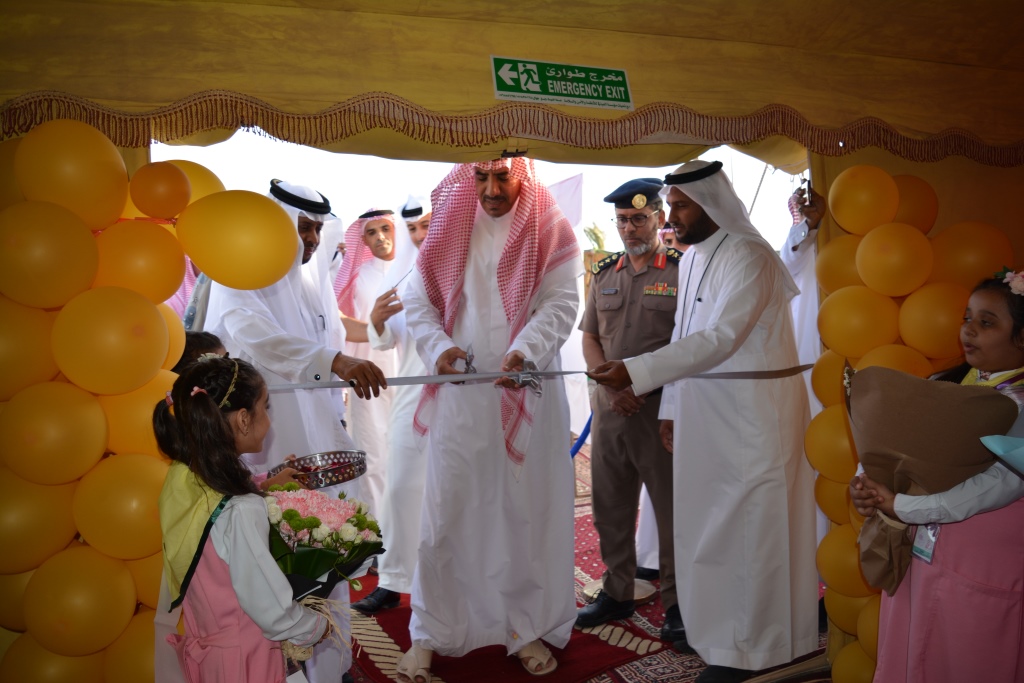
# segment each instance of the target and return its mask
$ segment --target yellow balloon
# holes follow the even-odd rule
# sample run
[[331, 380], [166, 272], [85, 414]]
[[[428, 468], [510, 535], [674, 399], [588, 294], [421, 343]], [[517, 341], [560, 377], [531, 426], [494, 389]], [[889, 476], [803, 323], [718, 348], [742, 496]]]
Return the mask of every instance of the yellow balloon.
[[872, 683], [875, 670], [875, 663], [865, 652], [858, 641], [854, 641], [845, 646], [836, 656], [832, 666], [831, 675], [831, 683]]
[[943, 359], [929, 359], [933, 369], [933, 372], [936, 373], [948, 370], [964, 363], [966, 358], [962, 355], [952, 357]]
[[26, 628], [23, 611], [23, 600], [25, 589], [34, 571], [29, 571], [16, 574], [0, 574], [0, 627], [15, 631], [24, 631]]
[[822, 579], [828, 587], [843, 595], [851, 597], [865, 597], [879, 592], [867, 583], [861, 571], [859, 559], [859, 549], [857, 543], [857, 536], [851, 525], [841, 525], [828, 532], [819, 545], [816, 557], [817, 568]]
[[815, 500], [820, 510], [833, 522], [840, 524], [846, 524], [850, 523], [848, 508], [849, 497], [848, 484], [834, 481], [823, 476], [818, 476], [815, 480], [814, 490]]
[[57, 654], [44, 647], [29, 634], [22, 634], [10, 647], [0, 664], [0, 683], [103, 683], [103, 653], [97, 653], [85, 656], [70, 657]]
[[126, 560], [126, 565], [131, 573], [134, 581], [139, 602], [148, 607], [156, 609], [159, 596], [159, 591], [163, 568], [163, 553], [159, 552], [151, 556], [136, 560]]
[[126, 198], [126, 202], [121, 214], [121, 218], [128, 218], [132, 219], [139, 218], [147, 218], [145, 214], [137, 208], [132, 201], [130, 192]]
[[[811, 373], [812, 388], [816, 397], [826, 407], [843, 402], [844, 391], [843, 372], [848, 359], [830, 350], [825, 350], [815, 363]], [[857, 359], [849, 359], [852, 368]]]
[[246, 191], [227, 191], [208, 196], [191, 204], [180, 216], [176, 225], [178, 237], [192, 261], [214, 281], [235, 289], [259, 289], [275, 283], [285, 275], [297, 258], [300, 245], [296, 226], [283, 209], [268, 197]]
[[934, 253], [934, 266], [928, 282], [947, 282], [956, 284], [972, 290], [980, 281], [990, 278], [1004, 267], [1013, 267], [1015, 262], [1012, 245], [1006, 233], [996, 227], [980, 222], [965, 222], [952, 225], [931, 239]]
[[858, 639], [866, 654], [873, 660], [877, 660], [878, 631], [879, 627], [880, 595], [874, 595], [858, 614], [857, 629]]
[[99, 396], [97, 399], [105, 414], [109, 428], [108, 449], [116, 453], [139, 453], [162, 458], [156, 442], [153, 426], [153, 411], [157, 402], [165, 399], [167, 392], [171, 390], [177, 375], [170, 371], [161, 369], [149, 382], [134, 391], [123, 394]]
[[15, 474], [37, 484], [52, 485], [73, 482], [90, 470], [102, 458], [107, 442], [107, 423], [102, 407], [93, 395], [73, 385], [59, 382], [45, 382], [28, 387], [14, 396], [0, 416], [0, 446], [4, 462]]
[[56, 553], [64, 549], [76, 534], [72, 512], [72, 502], [76, 483], [54, 486], [35, 484], [19, 477], [5, 467], [0, 467], [0, 490], [4, 491], [4, 501], [0, 508], [0, 547], [18, 550], [0, 553], [0, 574], [14, 574], [32, 570]]
[[959, 341], [959, 333], [970, 292], [959, 284], [945, 283], [932, 283], [922, 287], [907, 297], [899, 310], [899, 333], [904, 343], [920, 352], [928, 358], [948, 358], [959, 354], [963, 351]]
[[820, 475], [840, 484], [847, 484], [856, 472], [858, 461], [846, 423], [844, 404], [837, 404], [826, 408], [813, 418], [806, 431], [804, 445], [807, 458], [812, 466]]
[[922, 378], [926, 378], [933, 374], [932, 363], [915, 349], [899, 344], [893, 344], [875, 348], [864, 355], [854, 367], [858, 370], [873, 366], [879, 366], [893, 369]]
[[897, 223], [903, 223], [911, 225], [926, 234], [933, 228], [938, 212], [938, 199], [936, 193], [929, 183], [918, 177], [910, 175], [897, 175], [892, 177], [897, 186], [899, 193], [899, 206], [893, 221]]
[[158, 506], [158, 500], [169, 465], [152, 457], [140, 454], [122, 454], [106, 458], [82, 478], [75, 493], [73, 504], [73, 512], [75, 523], [81, 535], [89, 545], [109, 556], [125, 560], [141, 559], [160, 551], [162, 539]]
[[6, 401], [22, 390], [34, 384], [52, 379], [57, 375], [58, 369], [51, 350], [51, 339], [54, 317], [45, 311], [20, 305], [4, 297], [0, 296], [0, 343], [0, 401]]
[[[0, 627], [0, 659], [3, 658], [8, 650], [21, 634], [18, 632], [13, 631]], [[0, 664], [0, 676], [2, 676], [2, 664]]]
[[854, 507], [852, 499], [850, 499], [848, 510], [850, 519], [850, 523], [856, 534], [860, 533], [861, 528], [865, 522], [865, 518], [857, 512], [855, 507]]
[[888, 173], [877, 167], [866, 165], [856, 165], [846, 169], [836, 177], [829, 189], [828, 204], [833, 217], [840, 226], [850, 233], [864, 235], [878, 226], [893, 221], [899, 207], [899, 191], [895, 182]]
[[177, 215], [189, 204], [191, 189], [188, 177], [180, 168], [167, 162], [154, 162], [143, 166], [136, 171], [130, 182], [129, 189], [133, 203], [148, 216], [159, 218], [171, 218]]
[[131, 575], [123, 561], [106, 556], [90, 546], [80, 545], [57, 553], [37, 569], [27, 587], [24, 599], [24, 609], [28, 633], [47, 649], [64, 656], [82, 656], [98, 652], [114, 642], [126, 628], [136, 609], [136, 594]]
[[145, 611], [135, 615], [122, 635], [104, 651], [103, 667], [104, 671], [104, 683], [135, 683], [154, 680], [154, 648], [155, 644], [154, 627], [154, 611]]
[[0, 287], [0, 293], [24, 305], [40, 308], [54, 308], [62, 306], [72, 298], [90, 287], [98, 269], [98, 247], [92, 234], [81, 219], [69, 210], [51, 203], [35, 201], [15, 204], [0, 212]]
[[858, 272], [865, 285], [881, 294], [894, 297], [905, 296], [925, 283], [931, 272], [933, 256], [931, 244], [926, 236], [913, 226], [900, 223], [887, 223], [879, 226], [863, 237], [856, 254], [856, 264]]
[[878, 596], [854, 597], [849, 597], [841, 594], [830, 588], [826, 588], [824, 594], [825, 607], [829, 620], [841, 630], [851, 635], [857, 636], [857, 620], [864, 606]]
[[211, 194], [225, 191], [225, 187], [222, 182], [212, 171], [197, 163], [185, 160], [170, 160], [166, 163], [172, 164], [182, 170], [188, 178], [191, 190], [190, 195], [190, 204]]
[[140, 387], [156, 375], [167, 355], [169, 343], [167, 326], [155, 305], [139, 293], [119, 287], [103, 287], [84, 292], [70, 301], [57, 316], [53, 331], [53, 351], [58, 367], [73, 383], [94, 393], [103, 394], [118, 394], [130, 392]]
[[181, 358], [185, 345], [185, 332], [181, 318], [170, 306], [165, 303], [160, 303], [157, 307], [163, 317], [168, 329], [169, 339], [169, 345], [167, 355], [161, 367], [166, 370], [169, 370], [175, 366]]
[[821, 303], [818, 316], [818, 328], [823, 343], [830, 349], [841, 355], [851, 358], [859, 358], [875, 347], [895, 342], [899, 333], [899, 307], [893, 300], [866, 287], [850, 286], [833, 292]]
[[25, 200], [18, 188], [15, 175], [14, 162], [15, 154], [22, 138], [13, 138], [0, 143], [0, 211]]
[[820, 250], [815, 262], [815, 271], [819, 286], [827, 295], [844, 287], [864, 284], [857, 270], [856, 261], [856, 254], [860, 243], [863, 238], [858, 235], [842, 235], [831, 240]]
[[99, 253], [99, 263], [93, 287], [117, 286], [139, 292], [155, 304], [163, 302], [174, 294], [183, 281], [185, 269], [184, 253], [178, 241], [162, 227], [152, 223], [132, 221], [119, 223], [108, 228], [95, 238]]
[[115, 222], [123, 209], [128, 191], [128, 177], [123, 159], [112, 142], [98, 130], [87, 124], [70, 120], [54, 120], [36, 126], [22, 140], [15, 154], [15, 170], [18, 188], [27, 200], [50, 202], [65, 207], [80, 217], [90, 229], [102, 229]]

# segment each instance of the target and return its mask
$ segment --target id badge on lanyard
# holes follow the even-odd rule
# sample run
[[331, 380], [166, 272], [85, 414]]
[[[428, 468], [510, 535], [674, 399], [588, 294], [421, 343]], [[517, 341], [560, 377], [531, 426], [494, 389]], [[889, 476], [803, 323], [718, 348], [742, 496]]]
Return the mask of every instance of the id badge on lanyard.
[[937, 540], [941, 527], [938, 523], [931, 523], [918, 526], [916, 532], [912, 549], [912, 555], [917, 558], [929, 564], [933, 561]]

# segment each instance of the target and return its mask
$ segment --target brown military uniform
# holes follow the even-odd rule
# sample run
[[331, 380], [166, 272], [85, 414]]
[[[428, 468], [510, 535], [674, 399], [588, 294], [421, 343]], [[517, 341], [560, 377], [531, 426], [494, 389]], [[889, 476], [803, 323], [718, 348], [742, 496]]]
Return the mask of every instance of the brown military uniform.
[[[625, 418], [612, 410], [608, 391], [598, 386], [591, 399], [593, 413], [591, 437], [592, 479], [594, 522], [599, 534], [602, 557], [607, 567], [603, 589], [616, 601], [633, 599], [636, 558], [634, 538], [641, 483], [646, 485], [652, 501], [658, 528], [661, 597], [665, 610], [676, 604], [673, 544], [673, 494], [672, 455], [662, 447], [659, 431], [660, 389], [645, 396], [645, 403], [637, 414]], [[678, 264], [681, 252], [659, 245], [658, 253], [644, 269], [635, 272], [625, 253], [612, 255], [594, 265], [585, 311], [580, 327], [581, 331], [599, 336], [606, 360], [621, 360], [659, 349], [671, 341], [677, 302]]]

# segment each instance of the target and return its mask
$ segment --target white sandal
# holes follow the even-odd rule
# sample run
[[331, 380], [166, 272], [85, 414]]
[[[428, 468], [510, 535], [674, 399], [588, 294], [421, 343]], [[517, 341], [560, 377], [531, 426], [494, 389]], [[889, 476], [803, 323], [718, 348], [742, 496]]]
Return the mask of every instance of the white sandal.
[[526, 671], [532, 675], [537, 676], [543, 676], [551, 673], [557, 668], [558, 664], [554, 658], [550, 650], [543, 645], [540, 640], [534, 640], [516, 653]]
[[430, 667], [433, 651], [414, 645], [403, 656], [397, 665], [397, 682], [402, 683], [431, 683]]

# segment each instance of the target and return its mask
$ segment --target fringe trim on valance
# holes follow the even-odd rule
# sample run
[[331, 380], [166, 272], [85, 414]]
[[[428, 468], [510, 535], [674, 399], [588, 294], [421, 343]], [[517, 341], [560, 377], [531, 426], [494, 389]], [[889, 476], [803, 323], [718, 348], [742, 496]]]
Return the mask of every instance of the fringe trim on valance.
[[25, 134], [35, 125], [53, 119], [67, 118], [86, 122], [103, 131], [117, 146], [131, 148], [147, 147], [152, 140], [170, 142], [213, 129], [260, 128], [273, 137], [298, 144], [321, 148], [376, 128], [389, 129], [430, 145], [477, 148], [517, 138], [541, 140], [584, 149], [615, 149], [637, 144], [681, 143], [688, 144], [750, 144], [778, 134], [797, 141], [816, 154], [839, 157], [873, 145], [912, 162], [934, 162], [950, 156], [962, 156], [985, 165], [1000, 167], [1024, 166], [1024, 141], [1003, 145], [989, 145], [971, 132], [952, 128], [924, 138], [908, 137], [880, 119], [867, 117], [837, 129], [815, 127], [789, 105], [769, 105], [749, 115], [732, 117], [704, 115], [672, 102], [647, 104], [620, 118], [604, 120], [571, 115], [547, 105], [505, 102], [474, 115], [450, 115], [431, 111], [392, 94], [372, 91], [312, 115], [287, 113], [253, 97], [229, 91], [213, 90], [201, 92], [147, 113], [133, 114], [112, 109], [64, 92], [40, 91], [16, 97], [0, 106], [0, 135], [5, 139]]

